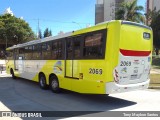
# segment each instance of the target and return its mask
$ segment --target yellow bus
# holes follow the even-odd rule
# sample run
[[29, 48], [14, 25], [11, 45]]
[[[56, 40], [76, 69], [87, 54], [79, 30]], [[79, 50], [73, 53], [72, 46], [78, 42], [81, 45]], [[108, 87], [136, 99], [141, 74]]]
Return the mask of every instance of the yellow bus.
[[58, 92], [62, 89], [66, 89], [80, 93], [95, 94], [109, 94], [130, 91], [140, 89], [144, 89], [148, 88], [150, 80], [149, 77], [151, 67], [152, 55], [152, 39], [153, 37], [151, 28], [147, 26], [140, 24], [132, 22], [126, 21], [115, 20], [113, 21], [105, 22], [91, 27], [56, 36], [44, 38], [45, 39], [35, 40], [22, 44], [20, 44], [7, 48], [8, 54], [7, 68], [7, 73], [11, 73], [13, 78], [19, 77], [27, 79], [38, 82], [41, 88], [45, 89], [49, 86], [53, 92]]

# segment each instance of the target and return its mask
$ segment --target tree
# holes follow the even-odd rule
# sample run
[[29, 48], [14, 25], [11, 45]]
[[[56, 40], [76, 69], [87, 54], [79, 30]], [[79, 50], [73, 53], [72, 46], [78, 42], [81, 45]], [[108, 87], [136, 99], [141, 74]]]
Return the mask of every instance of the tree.
[[158, 49], [160, 49], [160, 20], [159, 22], [160, 18], [160, 10], [158, 11], [156, 10], [156, 6], [153, 10], [148, 9], [146, 15], [145, 13], [146, 17], [146, 24], [150, 26], [152, 28], [153, 32], [153, 44], [155, 48], [156, 54], [158, 53]]
[[46, 28], [44, 32], [44, 37], [47, 37], [52, 36], [52, 31], [47, 28]]
[[153, 10], [148, 9], [146, 15], [145, 13], [146, 19], [146, 25], [150, 25], [149, 26], [153, 23], [154, 23], [154, 22], [157, 18], [160, 13], [160, 9], [159, 11], [156, 10], [156, 6]]
[[136, 22], [140, 23], [144, 23], [145, 21], [145, 16], [140, 12], [144, 11], [144, 10], [143, 6], [137, 6], [137, 0], [136, 0], [132, 2], [124, 2], [120, 4], [120, 6], [116, 12], [116, 20], [124, 20]]
[[51, 37], [52, 35], [52, 31], [50, 29], [49, 33]]
[[160, 50], [160, 14], [158, 15], [157, 16], [153, 21], [152, 19], [150, 26], [152, 27], [153, 33], [153, 43], [156, 49], [159, 48]]
[[16, 18], [16, 17], [9, 14], [5, 14], [0, 16], [0, 41], [5, 42], [7, 39], [7, 42], [13, 45], [14, 44], [23, 43], [27, 41], [29, 41], [35, 39], [34, 34], [28, 23], [23, 20], [24, 19]]

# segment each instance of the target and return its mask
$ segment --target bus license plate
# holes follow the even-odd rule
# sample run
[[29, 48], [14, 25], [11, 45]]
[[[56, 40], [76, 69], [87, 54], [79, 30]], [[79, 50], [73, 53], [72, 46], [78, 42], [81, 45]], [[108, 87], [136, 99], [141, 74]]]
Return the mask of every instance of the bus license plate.
[[130, 80], [133, 80], [138, 78], [138, 75], [136, 73], [135, 75], [131, 75], [130, 78]]

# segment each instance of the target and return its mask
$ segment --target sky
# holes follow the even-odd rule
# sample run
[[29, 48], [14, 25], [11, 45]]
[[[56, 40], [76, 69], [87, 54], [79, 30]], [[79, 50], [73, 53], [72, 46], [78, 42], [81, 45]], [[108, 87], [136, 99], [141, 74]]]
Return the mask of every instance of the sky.
[[[93, 26], [95, 23], [95, 6], [96, 0], [0, 0], [0, 15], [1, 13], [2, 15], [6, 8], [10, 7], [16, 17], [23, 17], [24, 20], [29, 23], [30, 26], [35, 33], [37, 33], [38, 29], [38, 25], [42, 32], [42, 34], [46, 27], [47, 28], [48, 28], [52, 31], [52, 35], [57, 35], [60, 31], [67, 32], [83, 28], [89, 26]], [[147, 0], [138, 0], [138, 5], [141, 5], [145, 7], [145, 1]]]

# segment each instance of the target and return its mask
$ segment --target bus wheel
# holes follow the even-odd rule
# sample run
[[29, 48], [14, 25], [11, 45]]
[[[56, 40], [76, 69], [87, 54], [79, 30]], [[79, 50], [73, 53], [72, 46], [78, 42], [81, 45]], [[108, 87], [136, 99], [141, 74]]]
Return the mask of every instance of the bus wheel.
[[50, 79], [50, 89], [55, 93], [59, 93], [60, 92], [59, 83], [57, 77], [53, 76], [51, 76]]
[[47, 89], [46, 78], [44, 74], [40, 74], [39, 77], [39, 84], [40, 88], [45, 89]]
[[11, 74], [13, 79], [16, 79], [16, 77], [12, 68], [10, 72]]

